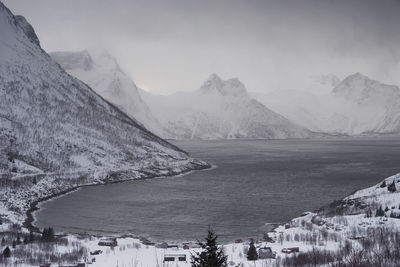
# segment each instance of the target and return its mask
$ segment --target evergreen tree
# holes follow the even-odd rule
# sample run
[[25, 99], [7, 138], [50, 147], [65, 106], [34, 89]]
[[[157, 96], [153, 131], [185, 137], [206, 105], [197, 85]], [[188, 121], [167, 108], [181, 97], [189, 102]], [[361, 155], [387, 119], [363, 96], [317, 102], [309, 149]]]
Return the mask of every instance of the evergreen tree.
[[50, 242], [53, 242], [55, 238], [54, 231], [55, 230], [51, 227], [49, 227], [48, 232], [48, 237]]
[[385, 215], [385, 213], [383, 209], [381, 208], [383, 207], [379, 207], [376, 212], [376, 217], [381, 217]]
[[3, 251], [3, 257], [5, 258], [9, 258], [11, 256], [11, 252], [9, 247], [7, 246]]
[[32, 231], [30, 231], [29, 236], [29, 242], [32, 243], [36, 240], [35, 239], [34, 235]]
[[48, 239], [48, 229], [46, 228], [44, 228], [42, 232], [42, 241], [45, 241], [45, 243]]
[[201, 253], [197, 252], [191, 256], [191, 267], [227, 267], [227, 256], [225, 256], [222, 248], [218, 248], [217, 240], [218, 236], [212, 231], [211, 226], [208, 231], [208, 235], [205, 239], [205, 243], [198, 241], [197, 243], [203, 250]]
[[47, 242], [53, 242], [55, 238], [54, 235], [54, 229], [51, 227], [47, 228], [44, 228], [42, 234], [42, 241]]
[[23, 242], [25, 245], [29, 243], [28, 235], [25, 235], [23, 241]]
[[21, 239], [19, 234], [17, 234], [17, 237], [16, 244], [19, 245], [21, 244]]
[[250, 261], [254, 261], [258, 259], [258, 254], [254, 245], [254, 243], [255, 242], [251, 241], [247, 255], [247, 259]]
[[385, 209], [385, 212], [389, 211], [389, 208], [387, 206]]
[[397, 188], [396, 190], [396, 187], [394, 179], [393, 181], [388, 187], [388, 191], [391, 192], [396, 192]]
[[2, 236], [1, 245], [4, 246], [5, 246], [6, 242], [5, 238], [3, 237]]
[[381, 183], [380, 187], [382, 188], [386, 187], [386, 181], [385, 180]]
[[16, 248], [16, 240], [13, 240], [12, 244], [12, 248]]

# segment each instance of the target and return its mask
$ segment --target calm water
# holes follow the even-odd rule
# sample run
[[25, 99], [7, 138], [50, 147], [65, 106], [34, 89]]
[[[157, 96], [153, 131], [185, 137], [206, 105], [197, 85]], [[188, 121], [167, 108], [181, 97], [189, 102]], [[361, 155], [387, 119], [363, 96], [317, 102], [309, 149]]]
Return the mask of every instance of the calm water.
[[265, 223], [276, 223], [283, 222], [308, 210], [314, 210], [336, 199], [340, 199], [357, 189], [372, 185], [384, 178], [400, 171], [400, 139], [348, 139], [344, 140], [303, 140], [267, 141], [263, 140], [195, 141], [173, 142], [196, 157], [201, 158], [217, 166], [210, 170], [193, 172], [185, 176], [162, 178], [83, 188], [75, 192], [42, 204], [37, 214], [36, 225], [40, 227], [53, 226], [60, 231], [102, 233], [130, 233], [150, 236], [155, 240], [193, 240], [204, 237], [208, 224], [213, 225], [224, 241], [231, 241], [237, 238], [244, 238], [259, 235], [265, 228]]

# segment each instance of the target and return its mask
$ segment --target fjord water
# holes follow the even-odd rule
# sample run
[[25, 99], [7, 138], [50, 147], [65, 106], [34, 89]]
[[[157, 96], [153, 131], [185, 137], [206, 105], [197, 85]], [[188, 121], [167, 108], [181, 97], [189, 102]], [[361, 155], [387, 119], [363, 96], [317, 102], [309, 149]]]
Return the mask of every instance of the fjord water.
[[221, 237], [222, 241], [227, 242], [235, 239], [257, 236], [267, 229], [265, 223], [282, 223], [309, 210], [314, 210], [337, 199], [341, 199], [355, 190], [373, 185], [384, 178], [400, 171], [400, 139], [388, 138], [351, 138], [347, 139], [317, 140], [230, 140], [208, 141], [172, 141], [177, 145], [187, 151], [194, 157], [201, 158], [215, 165], [213, 169], [193, 172], [181, 176], [151, 179], [99, 186], [86, 187], [62, 197], [41, 204], [41, 208], [36, 214], [36, 226], [41, 227], [54, 226], [57, 231], [72, 232], [84, 232], [104, 234], [121, 234], [128, 233], [147, 236], [157, 241], [176, 241], [195, 240], [204, 236], [208, 225], [212, 225]]

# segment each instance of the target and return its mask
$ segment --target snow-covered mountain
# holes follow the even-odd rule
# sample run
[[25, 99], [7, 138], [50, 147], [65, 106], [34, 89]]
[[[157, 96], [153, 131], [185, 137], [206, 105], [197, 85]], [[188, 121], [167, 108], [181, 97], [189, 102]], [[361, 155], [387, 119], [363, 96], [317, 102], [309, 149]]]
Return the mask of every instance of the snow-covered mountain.
[[76, 77], [87, 84], [100, 95], [118, 107], [127, 114], [138, 121], [149, 130], [158, 135], [163, 135], [163, 130], [159, 123], [152, 114], [150, 110], [139, 94], [138, 88], [134, 82], [122, 71], [116, 60], [107, 51], [97, 52], [88, 52], [87, 50], [78, 52], [56, 52], [50, 53], [51, 57], [65, 69], [70, 74]]
[[37, 37], [33, 29], [23, 17], [15, 17], [0, 1], [0, 171], [1, 183], [0, 212], [6, 209], [16, 211], [20, 214], [28, 209], [31, 203], [41, 198], [56, 194], [83, 184], [99, 183], [179, 173], [193, 169], [205, 168], [208, 164], [191, 158], [184, 152], [148, 131], [116, 107], [105, 100], [84, 83], [68, 74], [41, 48]]
[[351, 134], [400, 134], [400, 91], [399, 87], [392, 85], [387, 85], [371, 79], [359, 73], [357, 73], [347, 77], [333, 89], [332, 95], [334, 100], [337, 104], [337, 109], [331, 119], [332, 129], [330, 130]]
[[[400, 134], [400, 89], [396, 86], [383, 84], [359, 73], [355, 73], [347, 77], [342, 81], [338, 83], [336, 79], [328, 79], [328, 85], [332, 88], [328, 94], [320, 94], [296, 90], [286, 91], [278, 91], [268, 94], [260, 94], [254, 93], [252, 96], [271, 108], [273, 110], [285, 116], [289, 119], [311, 130], [328, 133], [336, 133], [350, 135]], [[325, 88], [321, 91], [326, 91], [327, 84], [323, 84], [324, 79], [318, 82], [321, 85], [315, 84], [315, 91], [320, 91], [318, 85]]]
[[168, 138], [185, 139], [217, 139], [250, 138], [284, 139], [289, 138], [304, 138], [311, 137], [312, 133], [304, 128], [297, 125], [280, 115], [270, 110], [266, 106], [255, 100], [250, 98], [244, 85], [236, 78], [227, 80], [223, 80], [215, 74], [212, 74], [206, 82], [197, 90], [193, 92], [182, 92], [167, 96], [155, 96], [142, 91], [143, 98], [157, 118], [171, 134]]

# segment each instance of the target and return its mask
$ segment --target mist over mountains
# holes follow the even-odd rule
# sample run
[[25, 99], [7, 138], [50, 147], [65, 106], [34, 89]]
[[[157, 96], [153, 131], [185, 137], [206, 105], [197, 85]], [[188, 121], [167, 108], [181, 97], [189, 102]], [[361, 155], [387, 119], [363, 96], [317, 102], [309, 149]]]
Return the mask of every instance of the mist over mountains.
[[63, 68], [70, 74], [76, 77], [94, 89], [100, 95], [118, 107], [133, 119], [140, 123], [152, 132], [158, 135], [164, 135], [163, 130], [160, 124], [154, 116], [144, 101], [139, 93], [139, 89], [133, 81], [121, 69], [117, 61], [106, 51], [89, 52], [86, 50], [75, 52], [54, 52], [49, 55]]
[[70, 73], [91, 86], [100, 94], [147, 128], [161, 137], [175, 139], [233, 139], [237, 138], [272, 139], [305, 138], [321, 136], [319, 133], [339, 135], [356, 135], [399, 134], [399, 126], [398, 87], [382, 84], [358, 73], [349, 76], [342, 81], [332, 74], [311, 77], [312, 82], [306, 90], [277, 90], [267, 94], [247, 92], [245, 85], [237, 78], [224, 80], [216, 74], [212, 74], [199, 89], [189, 92], [178, 92], [171, 95], [155, 95], [141, 89], [123, 72], [114, 58], [106, 52], [98, 53], [80, 52], [55, 52], [50, 55]]
[[[355, 73], [347, 77], [339, 83], [335, 82], [330, 84], [330, 90], [323, 89], [327, 93], [319, 94], [321, 93], [300, 92], [295, 90], [289, 91], [278, 91], [268, 94], [253, 94], [253, 96], [276, 111], [282, 114], [293, 121], [313, 131], [351, 135], [359, 135], [400, 134], [399, 121], [400, 111], [399, 107], [400, 97], [400, 88], [394, 85], [387, 85], [379, 82], [359, 73]], [[324, 88], [326, 84], [319, 85], [318, 82], [314, 86]]]
[[226, 80], [222, 80], [218, 75], [212, 74], [203, 84], [199, 89], [191, 92], [183, 92], [177, 93], [167, 96], [155, 96], [147, 93], [143, 93], [143, 97], [159, 120], [173, 134], [170, 138], [185, 139], [225, 139], [248, 138], [259, 139], [263, 138], [268, 139], [303, 138], [311, 137], [312, 133], [308, 130], [293, 123], [282, 116], [274, 112], [256, 100], [250, 98], [244, 85], [236, 78]]

